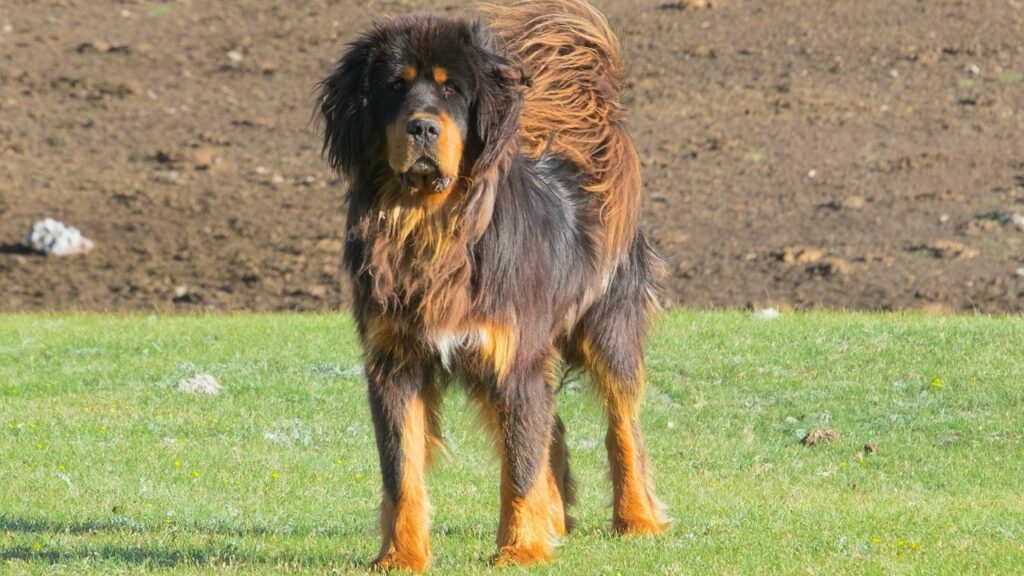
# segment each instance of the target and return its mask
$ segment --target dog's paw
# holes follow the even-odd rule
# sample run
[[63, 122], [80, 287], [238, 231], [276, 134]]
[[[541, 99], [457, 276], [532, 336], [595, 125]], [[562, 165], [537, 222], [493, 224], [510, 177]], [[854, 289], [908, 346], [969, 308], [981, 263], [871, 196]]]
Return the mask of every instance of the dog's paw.
[[372, 562], [370, 566], [370, 571], [381, 572], [406, 571], [416, 573], [422, 573], [426, 571], [430, 564], [430, 558], [429, 554], [420, 554], [402, 553], [392, 550], [382, 555]]
[[613, 523], [613, 530], [620, 535], [657, 535], [666, 531], [668, 527], [667, 523], [651, 519], [645, 519], [643, 520], [624, 521], [620, 520]]
[[536, 564], [544, 564], [550, 562], [551, 556], [551, 551], [549, 547], [539, 545], [530, 547], [504, 546], [491, 559], [491, 564], [496, 567], [519, 566], [524, 566]]
[[612, 528], [615, 533], [621, 535], [657, 535], [666, 531], [670, 525], [670, 521], [664, 519], [661, 514], [649, 512], [645, 514], [635, 515], [627, 517], [617, 517], [613, 519]]

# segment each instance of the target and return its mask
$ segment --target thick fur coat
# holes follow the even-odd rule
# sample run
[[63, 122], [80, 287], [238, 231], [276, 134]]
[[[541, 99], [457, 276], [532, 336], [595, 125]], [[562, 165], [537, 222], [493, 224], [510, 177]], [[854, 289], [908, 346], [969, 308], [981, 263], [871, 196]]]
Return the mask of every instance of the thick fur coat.
[[640, 433], [639, 408], [644, 389], [643, 346], [655, 305], [658, 262], [638, 224], [641, 189], [638, 155], [626, 130], [620, 99], [623, 74], [619, 45], [603, 16], [581, 0], [524, 0], [508, 6], [484, 8], [485, 17], [465, 19], [420, 15], [381, 21], [354, 43], [322, 87], [321, 102], [327, 159], [350, 181], [345, 261], [354, 285], [355, 313], [364, 347], [369, 396], [383, 478], [382, 547], [374, 566], [422, 571], [429, 565], [429, 506], [423, 478], [433, 450], [440, 445], [440, 406], [444, 385], [459, 381], [478, 405], [495, 438], [502, 465], [497, 564], [547, 562], [557, 539], [573, 527], [568, 511], [575, 497], [563, 424], [555, 412], [556, 373], [563, 364], [586, 372], [603, 402], [610, 426], [606, 437], [613, 487], [613, 527], [620, 533], [657, 533], [665, 526]]

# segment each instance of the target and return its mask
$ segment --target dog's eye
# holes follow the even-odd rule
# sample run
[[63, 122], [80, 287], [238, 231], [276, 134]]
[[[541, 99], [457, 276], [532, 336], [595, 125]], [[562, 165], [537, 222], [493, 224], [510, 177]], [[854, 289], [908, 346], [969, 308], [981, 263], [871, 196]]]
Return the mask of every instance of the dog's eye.
[[405, 82], [403, 80], [399, 79], [400, 80], [395, 80], [391, 85], [392, 90], [399, 91], [403, 90], [405, 86]]
[[449, 97], [453, 95], [458, 93], [457, 88], [451, 83], [445, 83], [442, 88], [445, 97]]

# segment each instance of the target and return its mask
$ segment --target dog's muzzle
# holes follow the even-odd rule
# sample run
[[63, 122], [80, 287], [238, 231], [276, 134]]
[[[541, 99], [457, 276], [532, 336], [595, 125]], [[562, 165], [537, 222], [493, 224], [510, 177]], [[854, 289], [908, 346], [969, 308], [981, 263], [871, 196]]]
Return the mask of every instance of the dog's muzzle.
[[389, 132], [389, 161], [392, 168], [401, 178], [404, 187], [413, 194], [423, 192], [440, 192], [448, 189], [458, 174], [462, 150], [462, 139], [458, 128], [443, 114], [439, 116], [423, 113], [416, 113], [406, 120], [397, 122]]

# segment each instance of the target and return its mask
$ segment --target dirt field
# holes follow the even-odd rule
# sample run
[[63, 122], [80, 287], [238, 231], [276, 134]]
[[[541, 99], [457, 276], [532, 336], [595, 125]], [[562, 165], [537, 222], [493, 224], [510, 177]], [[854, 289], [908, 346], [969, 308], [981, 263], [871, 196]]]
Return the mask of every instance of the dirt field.
[[[645, 224], [670, 267], [665, 303], [693, 307], [781, 304], [802, 307], [1018, 311], [1024, 308], [1024, 233], [1012, 219], [1024, 204], [1024, 0], [710, 0], [708, 8], [687, 7], [692, 2], [597, 0], [623, 38], [630, 71], [628, 103], [646, 174]], [[328, 310], [346, 306], [348, 295], [339, 269], [344, 187], [325, 168], [312, 118], [314, 88], [350, 40], [372, 17], [431, 5], [447, 13], [466, 10], [463, 2], [241, 0], [233, 2], [98, 0], [0, 0], [0, 310]], [[84, 257], [48, 260], [21, 247], [30, 223], [48, 215], [75, 225], [96, 242], [96, 252]]]

